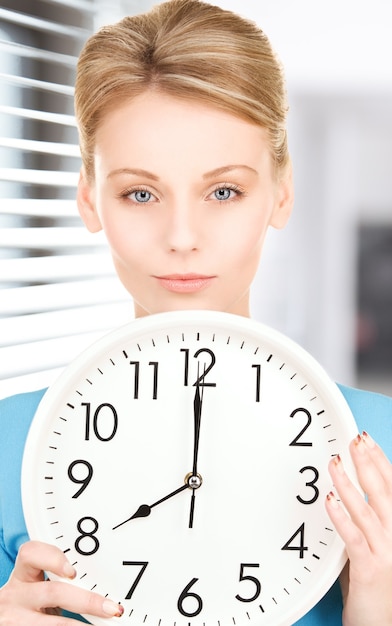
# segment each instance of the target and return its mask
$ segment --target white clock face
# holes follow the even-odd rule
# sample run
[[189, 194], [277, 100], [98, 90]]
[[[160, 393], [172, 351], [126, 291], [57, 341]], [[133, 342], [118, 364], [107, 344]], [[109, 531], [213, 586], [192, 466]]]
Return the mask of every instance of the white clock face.
[[[356, 433], [354, 420], [338, 389], [307, 354], [277, 333], [248, 320], [221, 313], [185, 312], [158, 315], [133, 322], [97, 343], [72, 364], [46, 396], [33, 423], [26, 448], [23, 470], [23, 499], [27, 524], [31, 537], [60, 546], [79, 573], [74, 583], [123, 603], [126, 611], [121, 621], [125, 626], [238, 626], [291, 624], [320, 599], [336, 578], [345, 561], [344, 548], [325, 511], [323, 500], [332, 486], [327, 470], [328, 461], [339, 452], [350, 473], [354, 472], [345, 450]], [[96, 625], [110, 622], [93, 618]]]

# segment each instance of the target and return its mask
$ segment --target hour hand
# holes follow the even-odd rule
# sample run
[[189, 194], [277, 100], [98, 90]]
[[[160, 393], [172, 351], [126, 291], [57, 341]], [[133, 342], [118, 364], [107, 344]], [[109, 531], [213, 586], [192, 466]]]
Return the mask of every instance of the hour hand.
[[181, 492], [189, 487], [187, 482], [179, 488], [170, 493], [157, 501], [151, 505], [145, 504], [140, 505], [133, 515], [118, 524], [111, 529], [114, 530], [125, 524], [130, 521], [142, 517], [147, 517], [150, 515], [153, 508]]

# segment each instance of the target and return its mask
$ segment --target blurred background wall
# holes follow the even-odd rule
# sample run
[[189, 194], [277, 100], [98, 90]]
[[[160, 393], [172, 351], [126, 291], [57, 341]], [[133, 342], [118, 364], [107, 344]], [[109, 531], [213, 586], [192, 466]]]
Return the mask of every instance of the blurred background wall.
[[286, 232], [270, 233], [254, 294], [254, 316], [279, 328], [297, 340], [319, 359], [336, 380], [392, 394], [392, 35], [392, 3], [387, 0], [333, 0], [327, 3], [310, 0], [262, 0], [258, 2], [235, 0], [219, 0], [215, 3], [255, 19], [268, 35], [286, 70], [290, 109], [289, 120], [289, 141], [294, 167], [296, 198], [294, 213]]

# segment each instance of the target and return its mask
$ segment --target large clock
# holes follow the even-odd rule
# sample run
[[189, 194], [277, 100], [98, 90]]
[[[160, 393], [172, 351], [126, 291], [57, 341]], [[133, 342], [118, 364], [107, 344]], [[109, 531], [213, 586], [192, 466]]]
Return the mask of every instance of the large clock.
[[[345, 549], [325, 510], [325, 495], [333, 488], [327, 468], [329, 460], [339, 453], [352, 480], [356, 480], [347, 447], [358, 431], [353, 417], [337, 386], [310, 355], [282, 334], [247, 318], [217, 312], [187, 311], [157, 314], [134, 321], [99, 340], [74, 361], [46, 393], [31, 426], [23, 459], [22, 496], [27, 526], [31, 538], [57, 545], [79, 572], [72, 584], [106, 595], [124, 605], [123, 626], [280, 626], [292, 624], [316, 604], [336, 579], [345, 562]], [[90, 618], [96, 624], [109, 624], [109, 620]]]

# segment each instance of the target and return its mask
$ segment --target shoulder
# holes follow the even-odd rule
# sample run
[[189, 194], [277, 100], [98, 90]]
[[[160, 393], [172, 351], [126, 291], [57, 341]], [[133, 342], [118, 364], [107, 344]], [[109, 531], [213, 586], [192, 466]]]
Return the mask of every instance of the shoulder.
[[5, 582], [12, 568], [20, 544], [27, 539], [22, 508], [20, 491], [21, 481], [21, 468], [24, 448], [27, 435], [33, 417], [40, 401], [44, 394], [44, 389], [40, 391], [17, 395], [0, 400], [0, 585]]
[[25, 443], [29, 428], [39, 403], [44, 394], [45, 390], [16, 395], [0, 400], [0, 497], [4, 500], [4, 493], [10, 492], [10, 484], [19, 486], [20, 472]]
[[45, 390], [35, 391], [16, 395], [0, 400], [0, 415], [1, 445], [3, 448], [5, 443], [12, 444], [19, 440], [20, 436], [26, 433], [30, 425], [31, 421], [44, 394]]
[[45, 393], [45, 389], [33, 392], [26, 393], [13, 396], [0, 400], [0, 472], [2, 466], [6, 468], [8, 463], [20, 462], [29, 428], [39, 403]]
[[357, 423], [359, 432], [366, 430], [381, 446], [392, 461], [392, 398], [381, 394], [338, 385], [351, 410]]

